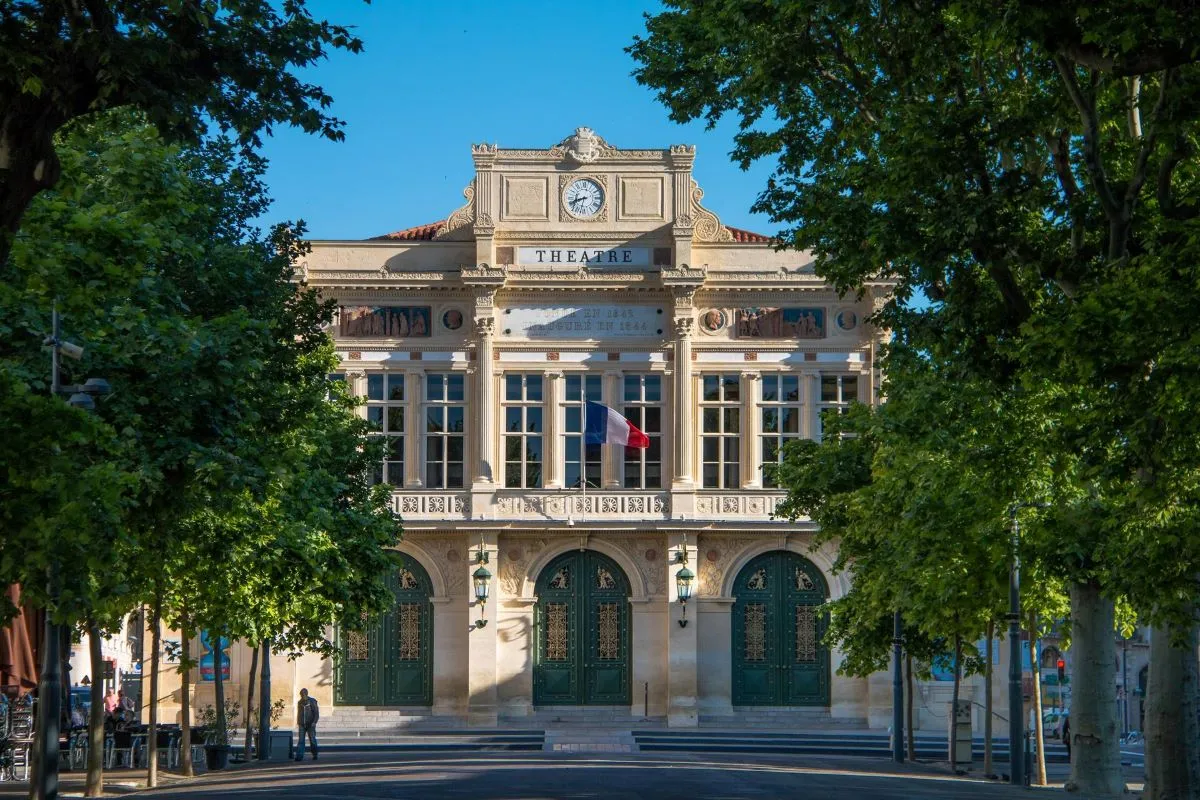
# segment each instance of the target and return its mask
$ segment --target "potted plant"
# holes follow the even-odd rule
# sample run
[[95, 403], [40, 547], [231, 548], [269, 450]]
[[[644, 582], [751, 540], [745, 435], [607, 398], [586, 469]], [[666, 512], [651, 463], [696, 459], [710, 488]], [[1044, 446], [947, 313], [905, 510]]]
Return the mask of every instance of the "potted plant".
[[225, 701], [225, 720], [219, 720], [215, 706], [209, 704], [198, 711], [197, 719], [204, 732], [204, 744], [206, 756], [206, 765], [209, 770], [220, 770], [227, 767], [230, 747], [230, 737], [227, 722], [223, 726], [220, 722], [237, 718], [241, 705], [235, 701]]

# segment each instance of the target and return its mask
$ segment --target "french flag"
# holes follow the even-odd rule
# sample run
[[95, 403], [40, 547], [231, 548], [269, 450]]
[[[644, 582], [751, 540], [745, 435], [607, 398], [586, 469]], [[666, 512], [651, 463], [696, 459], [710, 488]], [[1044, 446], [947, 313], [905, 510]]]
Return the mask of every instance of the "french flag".
[[630, 421], [613, 409], [601, 404], [589, 401], [586, 404], [586, 413], [584, 434], [585, 444], [611, 444], [637, 448], [646, 448], [650, 445], [647, 435], [633, 425]]

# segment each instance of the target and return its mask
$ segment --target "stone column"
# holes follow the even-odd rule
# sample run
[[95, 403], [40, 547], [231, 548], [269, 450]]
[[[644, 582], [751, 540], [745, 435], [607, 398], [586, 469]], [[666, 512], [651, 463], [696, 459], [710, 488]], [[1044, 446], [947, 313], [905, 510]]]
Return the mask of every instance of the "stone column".
[[405, 488], [418, 489], [423, 486], [421, 475], [421, 454], [422, 408], [424, 388], [424, 372], [408, 368], [405, 372]]
[[[468, 724], [472, 726], [493, 727], [497, 724], [499, 705], [497, 687], [498, 605], [493, 598], [483, 607], [476, 601], [471, 576], [478, 567], [474, 559], [479, 548], [477, 542], [468, 542], [468, 556], [461, 568], [467, 570], [466, 592], [470, 611], [468, 618], [468, 668], [467, 707]], [[497, 532], [483, 532], [481, 536], [484, 551], [488, 556], [487, 569], [493, 574], [492, 589], [495, 593], [499, 562]], [[485, 620], [483, 627], [475, 627], [476, 620]]]
[[565, 396], [565, 384], [562, 371], [549, 371], [545, 373], [543, 416], [543, 472], [545, 476], [544, 489], [562, 489], [564, 476], [564, 461], [559, 416]]
[[488, 316], [475, 319], [476, 354], [476, 376], [474, 417], [476, 425], [477, 456], [473, 479], [473, 483], [490, 491], [496, 480], [495, 462], [496, 438], [494, 423], [497, 412], [494, 371], [494, 346], [493, 339], [495, 328], [495, 317]]
[[820, 375], [818, 371], [809, 369], [801, 370], [800, 377], [801, 394], [803, 405], [802, 427], [801, 432], [805, 438], [817, 439], [820, 428], [819, 415], [818, 411], [820, 395]]
[[742, 394], [741, 411], [742, 419], [740, 427], [743, 442], [740, 454], [743, 459], [741, 469], [742, 487], [746, 489], [758, 489], [762, 487], [762, 465], [761, 442], [757, 413], [761, 374], [757, 372], [746, 371], [741, 374], [740, 390]]
[[[608, 490], [620, 489], [622, 484], [624, 449], [619, 447], [603, 447], [602, 452], [602, 472], [601, 476], [602, 486]], [[620, 412], [622, 395], [622, 372], [617, 370], [609, 370], [604, 372], [602, 380], [602, 403]]]
[[674, 322], [675, 337], [674, 402], [673, 410], [675, 451], [673, 489], [690, 490], [695, 488], [693, 469], [693, 442], [696, 432], [695, 419], [693, 414], [691, 337], [694, 329], [694, 319], [690, 316], [676, 318]]
[[461, 668], [464, 648], [463, 631], [467, 630], [468, 609], [457, 597], [436, 596], [431, 598], [432, 607], [434, 670], [432, 683], [433, 695], [432, 713], [436, 716], [453, 716], [462, 717], [467, 711], [467, 688]]
[[679, 604], [675, 575], [683, 566], [673, 564], [674, 552], [686, 552], [688, 567], [695, 573], [698, 566], [698, 553], [696, 537], [689, 538], [684, 532], [671, 550], [673, 562], [669, 562], [667, 579], [669, 611], [668, 616], [668, 726], [673, 727], [696, 727], [699, 723], [698, 644], [697, 604], [694, 599], [688, 603], [690, 607], [685, 627], [679, 624], [684, 618], [684, 608]]

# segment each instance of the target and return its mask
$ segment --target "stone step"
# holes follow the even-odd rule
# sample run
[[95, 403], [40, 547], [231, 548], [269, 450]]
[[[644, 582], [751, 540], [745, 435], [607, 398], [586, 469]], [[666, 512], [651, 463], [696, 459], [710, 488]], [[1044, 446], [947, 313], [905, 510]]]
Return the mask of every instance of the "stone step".
[[633, 734], [627, 731], [606, 733], [598, 731], [574, 730], [547, 731], [545, 742], [545, 750], [549, 752], [590, 753], [606, 752], [611, 753], [626, 753], [637, 752], [637, 746]]

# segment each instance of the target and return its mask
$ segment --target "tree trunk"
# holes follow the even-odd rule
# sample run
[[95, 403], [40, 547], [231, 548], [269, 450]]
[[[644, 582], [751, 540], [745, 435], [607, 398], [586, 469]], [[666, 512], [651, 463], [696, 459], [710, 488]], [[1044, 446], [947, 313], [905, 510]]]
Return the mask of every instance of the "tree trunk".
[[38, 193], [55, 185], [61, 175], [61, 166], [53, 146], [54, 135], [65, 122], [65, 116], [26, 94], [0, 115], [0, 265], [6, 262], [23, 216]]
[[1029, 616], [1030, 646], [1030, 664], [1032, 676], [1033, 690], [1034, 720], [1034, 732], [1036, 746], [1035, 767], [1033, 779], [1034, 785], [1043, 786], [1047, 785], [1046, 766], [1044, 751], [1044, 733], [1042, 719], [1043, 708], [1042, 704], [1039, 638], [1037, 634], [1037, 617], [1036, 613], [1031, 612]]
[[995, 631], [994, 621], [989, 620], [986, 629], [986, 647], [984, 673], [985, 687], [984, 754], [984, 774], [987, 778], [993, 775], [993, 746], [992, 742], [993, 728], [993, 670], [992, 666], [993, 654], [993, 639]]
[[270, 752], [271, 708], [271, 690], [270, 637], [266, 637], [262, 644], [262, 660], [260, 698], [258, 760], [268, 760]]
[[253, 724], [253, 702], [259, 655], [259, 648], [255, 647], [252, 651], [252, 656], [247, 685], [246, 707], [245, 714], [244, 760], [249, 762], [251, 757]]
[[907, 757], [910, 762], [915, 760], [915, 734], [913, 722], [914, 718], [914, 688], [912, 655], [906, 651], [905, 655], [906, 669], [906, 718], [907, 740]]
[[152, 615], [152, 627], [151, 640], [152, 644], [149, 707], [149, 725], [147, 733], [147, 788], [157, 787], [157, 751], [159, 674], [161, 643], [161, 619], [162, 597], [160, 591], [156, 593]]
[[88, 725], [88, 742], [87, 771], [85, 793], [85, 797], [99, 797], [103, 795], [103, 754], [105, 740], [104, 723], [104, 665], [101, 640], [101, 630], [94, 620], [88, 619], [87, 624], [92, 680], [90, 692], [91, 702]]
[[192, 759], [192, 749], [191, 731], [192, 727], [191, 700], [190, 628], [185, 620], [182, 624], [181, 637], [181, 710], [180, 769], [182, 774], [187, 777], [191, 777], [195, 774]]
[[1151, 640], [1151, 655], [1147, 693], [1145, 753], [1146, 781], [1145, 800], [1192, 800], [1200, 791], [1189, 773], [1189, 745], [1187, 729], [1194, 703], [1188, 700], [1189, 689], [1194, 695], [1194, 684], [1196, 652], [1193, 638], [1190, 647], [1173, 647], [1172, 635], [1179, 633], [1177, 628], [1166, 626], [1154, 631]]
[[962, 650], [961, 635], [956, 633], [955, 638], [954, 661], [954, 678], [951, 710], [948, 716], [949, 720], [948, 749], [949, 760], [952, 771], [957, 769], [956, 752], [955, 729], [956, 725], [955, 720], [961, 688], [961, 654]]
[[1065, 787], [1087, 798], [1118, 798], [1124, 793], [1124, 785], [1120, 763], [1119, 723], [1113, 678], [1116, 655], [1114, 636], [1114, 602], [1102, 596], [1097, 583], [1073, 583], [1070, 587], [1073, 650], [1072, 675], [1073, 686], [1070, 725], [1072, 748], [1071, 775]]
[[1184, 711], [1185, 717], [1184, 732], [1189, 785], [1193, 798], [1200, 797], [1200, 659], [1200, 629], [1194, 626], [1190, 631], [1188, 644], [1184, 659]]
[[223, 638], [221, 634], [210, 630], [208, 634], [211, 648], [214, 655], [214, 680], [216, 721], [216, 743], [223, 746], [228, 746], [230, 742], [228, 731], [228, 720], [226, 715], [223, 676]]

